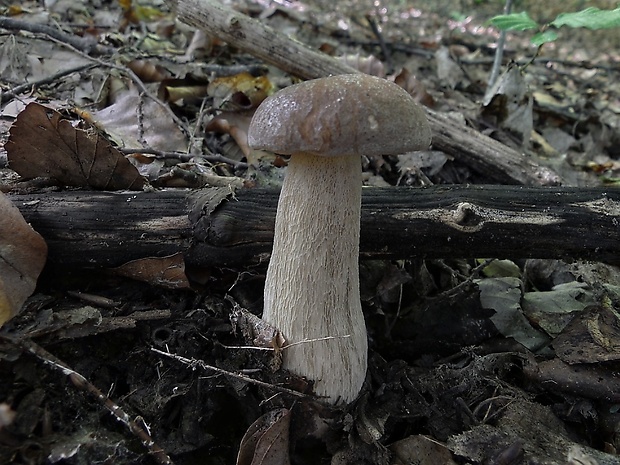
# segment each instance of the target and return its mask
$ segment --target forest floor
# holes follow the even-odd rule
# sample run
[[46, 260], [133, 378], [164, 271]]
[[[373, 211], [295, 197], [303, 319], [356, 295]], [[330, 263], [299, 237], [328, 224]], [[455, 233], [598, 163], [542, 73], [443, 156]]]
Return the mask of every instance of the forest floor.
[[[186, 268], [182, 256], [114, 270], [91, 266], [87, 252], [69, 268], [55, 263], [52, 249], [33, 295], [0, 330], [0, 463], [25, 464], [320, 464], [373, 464], [620, 465], [620, 268], [600, 261], [521, 256], [465, 258], [458, 254], [437, 259], [362, 260], [361, 294], [369, 338], [369, 370], [360, 398], [350, 406], [332, 407], [313, 397], [307, 381], [273, 367], [279, 355], [272, 350], [249, 350], [244, 329], [249, 314], [261, 316], [266, 262]], [[0, 2], [0, 188], [10, 199], [23, 192], [44, 196], [67, 190], [84, 189], [84, 195], [109, 187], [93, 173], [83, 174], [71, 160], [82, 155], [58, 143], [62, 134], [85, 138], [98, 159], [131, 159], [115, 189], [159, 190], [230, 186], [239, 189], [280, 186], [287, 161], [280, 156], [248, 149], [245, 132], [252, 112], [267, 95], [299, 80], [285, 71], [178, 21], [164, 1], [96, 1]], [[537, 56], [528, 31], [507, 33], [499, 87], [489, 91], [488, 82], [500, 33], [485, 22], [502, 11], [498, 2], [304, 1], [237, 0], [225, 3], [288, 36], [360, 70], [396, 81], [423, 105], [489, 137], [556, 175], [562, 186], [616, 190], [620, 180], [620, 38], [617, 30], [560, 29], [558, 41], [545, 45]], [[364, 158], [364, 185], [399, 188], [455, 184], [498, 184], [497, 180], [432, 145], [430, 150], [401, 157]], [[577, 2], [518, 2], [540, 24], [585, 6]], [[0, 234], [0, 257], [12, 241]], [[610, 9], [616, 4], [602, 1], [586, 3]], [[50, 119], [58, 132], [40, 130]]]

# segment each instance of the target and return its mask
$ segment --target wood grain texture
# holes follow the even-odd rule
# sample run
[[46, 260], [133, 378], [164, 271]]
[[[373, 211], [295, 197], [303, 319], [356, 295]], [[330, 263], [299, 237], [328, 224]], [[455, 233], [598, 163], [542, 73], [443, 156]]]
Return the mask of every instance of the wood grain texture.
[[[481, 257], [514, 258], [573, 258], [620, 263], [620, 193], [619, 189], [503, 186], [437, 186], [428, 188], [367, 188], [363, 189], [360, 255], [362, 259], [383, 258], [387, 259]], [[27, 220], [48, 241], [50, 261], [60, 265], [84, 268], [119, 265], [132, 259], [183, 253], [187, 262], [199, 266], [246, 266], [268, 260], [272, 244], [275, 215], [279, 191], [269, 189], [247, 189], [233, 193], [227, 188], [197, 190], [170, 190], [148, 193], [120, 193], [79, 191], [9, 196]]]

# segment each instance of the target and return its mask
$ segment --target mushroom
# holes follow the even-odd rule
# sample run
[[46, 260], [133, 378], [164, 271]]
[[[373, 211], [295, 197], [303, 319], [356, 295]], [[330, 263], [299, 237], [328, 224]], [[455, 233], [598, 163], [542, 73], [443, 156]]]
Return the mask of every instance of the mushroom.
[[256, 110], [248, 131], [249, 147], [291, 155], [278, 203], [273, 248], [266, 276], [263, 319], [280, 330], [286, 341], [283, 353], [283, 368], [314, 381], [314, 392], [333, 404], [354, 401], [361, 390], [367, 371], [367, 334], [360, 300], [359, 281], [359, 246], [362, 180], [361, 156], [398, 154], [428, 148], [431, 134], [423, 111], [402, 88], [384, 79], [361, 74], [326, 77], [290, 86], [267, 98]]

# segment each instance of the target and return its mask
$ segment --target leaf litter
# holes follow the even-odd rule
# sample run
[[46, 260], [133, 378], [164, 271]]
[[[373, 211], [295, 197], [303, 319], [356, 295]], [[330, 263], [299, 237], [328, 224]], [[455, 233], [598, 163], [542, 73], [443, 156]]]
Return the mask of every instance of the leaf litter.
[[[85, 379], [111, 399], [119, 399], [135, 423], [125, 423], [132, 436], [163, 447], [140, 454], [131, 436], [113, 427], [58, 373], [37, 364], [1, 333], [3, 369], [19, 374], [0, 383], [4, 416], [0, 456], [18, 463], [93, 463], [103, 456], [117, 463], [194, 462], [267, 464], [278, 463], [454, 463], [618, 463], [618, 388], [613, 363], [617, 362], [619, 282], [613, 268], [602, 265], [594, 274], [586, 264], [546, 260], [518, 261], [490, 272], [490, 264], [458, 259], [364, 263], [361, 280], [373, 351], [365, 395], [343, 412], [269, 388], [270, 384], [311, 392], [311, 382], [277, 370], [277, 351], [244, 349], [229, 318], [242, 306], [260, 315], [261, 268], [189, 270], [178, 256], [129, 262], [120, 273], [63, 271], [65, 278], [47, 276], [25, 307], [18, 303], [33, 292], [37, 273], [28, 273], [28, 287], [10, 294], [19, 298], [9, 311], [8, 332], [52, 351], [81, 372], [71, 383]], [[61, 2], [50, 2], [50, 11], [32, 7], [45, 22], [53, 14], [79, 25], [80, 34], [142, 54], [152, 67], [134, 61], [131, 68], [144, 83], [121, 84], [122, 93], [113, 95], [123, 64], [95, 62], [96, 73], [38, 83], [58, 72], [57, 65], [94, 64], [83, 50], [69, 49], [43, 36], [7, 34], [0, 55], [0, 69], [11, 88], [25, 81], [34, 100], [16, 117], [6, 143], [10, 167], [23, 178], [52, 177], [56, 185], [97, 189], [144, 189], [144, 174], [154, 186], [190, 186], [189, 174], [198, 172], [201, 185], [216, 177], [241, 180], [244, 185], [278, 185], [285, 159], [248, 149], [244, 136], [249, 113], [272, 89], [289, 84], [291, 78], [272, 68], [258, 75], [232, 67], [247, 60], [216, 39], [206, 38], [192, 34], [175, 24], [159, 3], [145, 6], [123, 1], [90, 11], [91, 5], [63, 9]], [[478, 129], [534, 156], [541, 155], [573, 185], [615, 185], [618, 175], [618, 118], [613, 49], [608, 35], [583, 43], [561, 38], [540, 66], [530, 65], [526, 87], [521, 75], [510, 74], [482, 109], [480, 79], [488, 69], [476, 63], [495, 39], [475, 15], [452, 19], [440, 4], [434, 10], [382, 2], [367, 11], [369, 19], [382, 27], [373, 31], [350, 2], [318, 1], [273, 7], [254, 3], [248, 11], [312, 46], [343, 56], [349, 65], [396, 80], [420, 102], [478, 125]], [[411, 185], [477, 181], [476, 174], [443, 152], [367, 161], [368, 183]], [[506, 52], [517, 64], [533, 52], [515, 34]], [[72, 293], [76, 288], [97, 294], [114, 305], [86, 306]], [[165, 359], [148, 348], [183, 356], [187, 364]], [[256, 385], [232, 374], [241, 372], [265, 383]], [[13, 243], [1, 236], [0, 250], [12, 249]], [[67, 111], [70, 100], [79, 105], [78, 116]], [[199, 371], [194, 359], [218, 369]], [[371, 46], [376, 38], [394, 48]], [[121, 149], [135, 149], [130, 162]], [[216, 66], [200, 73], [200, 62]], [[20, 246], [29, 256], [37, 247]], [[484, 17], [484, 5], [471, 10]], [[53, 358], [38, 350], [40, 361]], [[43, 412], [53, 411], [51, 423]], [[520, 94], [509, 94], [509, 84]]]

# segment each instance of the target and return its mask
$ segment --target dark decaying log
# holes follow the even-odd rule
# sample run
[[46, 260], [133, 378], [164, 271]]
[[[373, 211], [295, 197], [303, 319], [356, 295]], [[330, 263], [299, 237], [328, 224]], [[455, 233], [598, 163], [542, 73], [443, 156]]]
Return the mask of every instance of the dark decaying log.
[[[511, 186], [436, 186], [428, 188], [365, 188], [363, 192], [361, 258], [407, 259], [416, 257], [439, 258], [476, 257], [521, 258], [575, 258], [620, 263], [620, 190], [593, 188], [534, 188]], [[278, 191], [263, 189], [248, 189], [234, 192], [226, 188], [212, 188], [198, 191], [170, 190], [148, 193], [86, 192], [82, 191], [36, 194], [11, 194], [11, 199], [37, 231], [43, 235], [49, 245], [49, 259], [52, 264], [83, 268], [116, 266], [134, 259], [183, 253], [187, 263], [202, 266], [248, 266], [268, 259], [271, 247]]]

